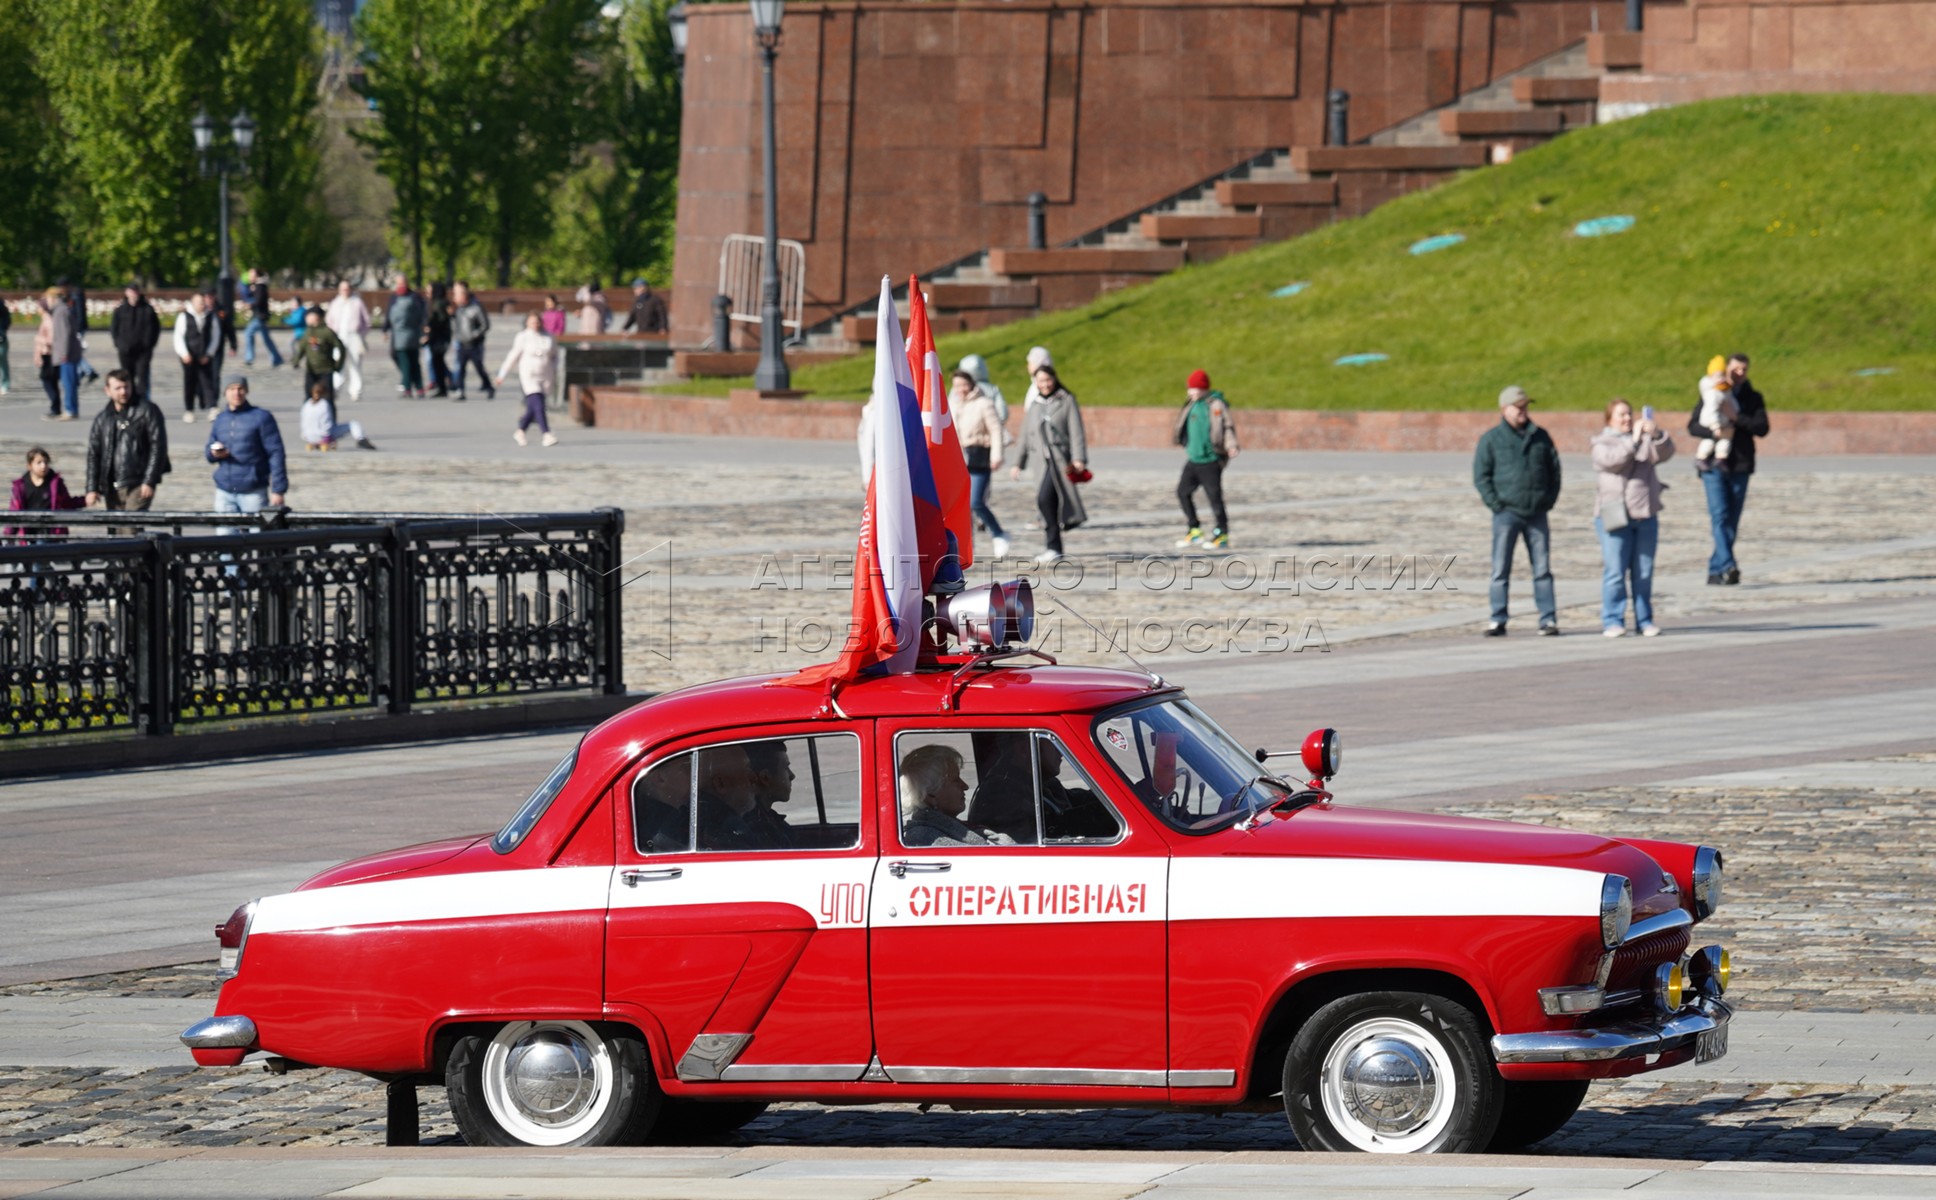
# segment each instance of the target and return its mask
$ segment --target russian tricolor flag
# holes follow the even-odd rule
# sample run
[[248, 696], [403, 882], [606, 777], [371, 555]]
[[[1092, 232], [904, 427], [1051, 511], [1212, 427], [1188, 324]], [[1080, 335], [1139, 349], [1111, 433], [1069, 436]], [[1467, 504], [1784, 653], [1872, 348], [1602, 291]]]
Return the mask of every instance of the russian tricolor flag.
[[837, 662], [804, 670], [782, 682], [795, 685], [840, 684], [871, 674], [912, 672], [922, 641], [923, 599], [939, 577], [946, 586], [951, 569], [956, 587], [961, 573], [952, 561], [919, 395], [902, 336], [889, 278], [883, 277], [879, 303], [873, 392], [873, 474], [869, 481], [853, 576], [852, 624]]

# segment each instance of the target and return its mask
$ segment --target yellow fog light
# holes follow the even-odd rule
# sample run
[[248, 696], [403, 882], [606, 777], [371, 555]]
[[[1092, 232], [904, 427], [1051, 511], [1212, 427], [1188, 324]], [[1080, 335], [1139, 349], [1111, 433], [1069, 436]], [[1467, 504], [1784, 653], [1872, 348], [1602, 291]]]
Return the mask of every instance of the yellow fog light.
[[1685, 974], [1678, 963], [1662, 963], [1657, 970], [1655, 978], [1655, 992], [1657, 1001], [1664, 1010], [1670, 1012], [1677, 1010], [1681, 1007], [1686, 985]]
[[1690, 956], [1686, 964], [1687, 986], [1689, 990], [1719, 996], [1727, 991], [1731, 977], [1731, 962], [1728, 952], [1720, 945], [1710, 945], [1702, 948]]

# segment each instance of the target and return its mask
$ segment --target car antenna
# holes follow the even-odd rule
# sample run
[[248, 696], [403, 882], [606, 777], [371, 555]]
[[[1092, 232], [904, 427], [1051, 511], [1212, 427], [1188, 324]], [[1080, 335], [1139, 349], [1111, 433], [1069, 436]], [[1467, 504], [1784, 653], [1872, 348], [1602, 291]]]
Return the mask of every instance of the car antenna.
[[1125, 646], [1119, 644], [1099, 627], [1084, 616], [1064, 597], [1058, 597], [1058, 602], [1072, 615], [1131, 663], [1140, 672], [1146, 675], [1155, 686], [1164, 686], [1166, 682], [1161, 675], [1151, 670], [1132, 655]]

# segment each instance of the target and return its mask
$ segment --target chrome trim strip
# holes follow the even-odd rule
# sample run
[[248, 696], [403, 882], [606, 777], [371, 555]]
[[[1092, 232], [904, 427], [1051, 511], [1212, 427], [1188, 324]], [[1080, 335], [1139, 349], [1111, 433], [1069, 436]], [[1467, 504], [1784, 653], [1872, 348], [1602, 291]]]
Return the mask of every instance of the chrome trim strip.
[[1003, 1068], [907, 1067], [889, 1066], [884, 1069], [894, 1083], [999, 1084], [1082, 1086], [1162, 1087], [1168, 1086], [1168, 1073], [1162, 1070], [1118, 1070], [1063, 1068]]
[[1676, 908], [1664, 913], [1635, 922], [1630, 927], [1627, 937], [1623, 939], [1622, 946], [1631, 944], [1645, 937], [1683, 927], [1690, 927], [1694, 921], [1685, 909]]
[[257, 1030], [251, 1018], [240, 1015], [209, 1017], [191, 1026], [179, 1036], [183, 1044], [192, 1049], [253, 1047], [257, 1039]]
[[1502, 1064], [1603, 1061], [1669, 1053], [1686, 1047], [1702, 1035], [1725, 1030], [1733, 1013], [1730, 1007], [1717, 999], [1706, 998], [1668, 1017], [1595, 1028], [1495, 1035], [1491, 1044], [1495, 1059]]
[[752, 1033], [703, 1033], [696, 1036], [676, 1067], [677, 1079], [688, 1082], [710, 1082], [720, 1080], [722, 1073], [745, 1049], [752, 1039]]
[[858, 1080], [868, 1069], [868, 1064], [736, 1064], [725, 1067], [718, 1078], [724, 1082], [745, 1081], [774, 1082], [805, 1081], [851, 1082]]
[[1234, 1086], [1237, 1073], [1233, 1070], [1175, 1070], [1168, 1073], [1170, 1087], [1187, 1088], [1209, 1088]]
[[862, 1082], [883, 1083], [892, 1082], [883, 1067], [877, 1054], [875, 1054], [867, 1065], [862, 1076]]

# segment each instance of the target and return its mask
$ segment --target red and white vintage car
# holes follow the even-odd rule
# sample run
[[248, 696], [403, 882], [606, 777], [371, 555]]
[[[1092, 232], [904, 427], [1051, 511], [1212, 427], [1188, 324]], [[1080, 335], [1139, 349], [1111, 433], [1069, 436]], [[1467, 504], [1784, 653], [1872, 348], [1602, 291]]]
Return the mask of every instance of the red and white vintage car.
[[723, 1133], [777, 1101], [1284, 1108], [1301, 1144], [1329, 1150], [1470, 1152], [1524, 1146], [1555, 1131], [1577, 1110], [1588, 1084], [1726, 1052], [1728, 957], [1718, 945], [1690, 952], [1690, 935], [1721, 895], [1721, 856], [1706, 847], [1336, 805], [1322, 787], [1339, 765], [1336, 733], [1320, 730], [1302, 749], [1311, 784], [1287, 783], [1172, 686], [1144, 673], [932, 655], [921, 670], [824, 692], [753, 678], [694, 687], [647, 701], [591, 730], [500, 831], [364, 857], [240, 908], [219, 931], [224, 982], [214, 1016], [182, 1035], [199, 1064], [228, 1067], [259, 1051], [275, 1070], [307, 1065], [354, 1069], [398, 1086], [445, 1084], [460, 1131], [472, 1144], [607, 1145]]

